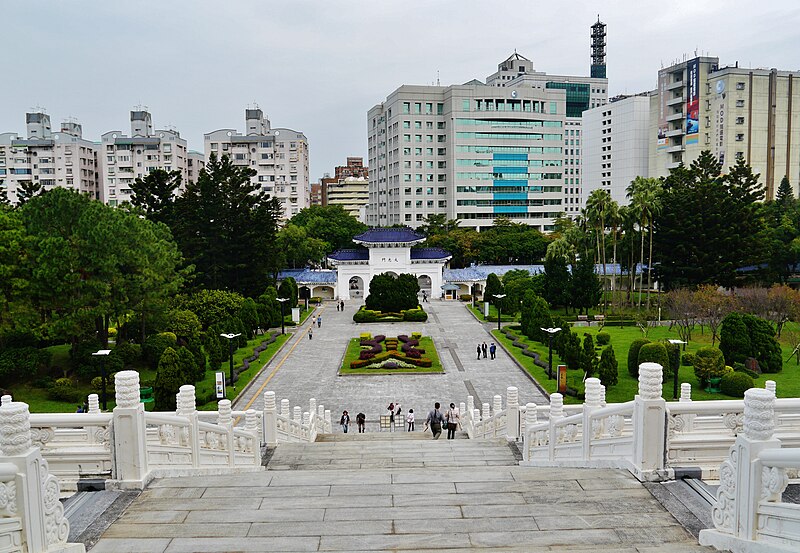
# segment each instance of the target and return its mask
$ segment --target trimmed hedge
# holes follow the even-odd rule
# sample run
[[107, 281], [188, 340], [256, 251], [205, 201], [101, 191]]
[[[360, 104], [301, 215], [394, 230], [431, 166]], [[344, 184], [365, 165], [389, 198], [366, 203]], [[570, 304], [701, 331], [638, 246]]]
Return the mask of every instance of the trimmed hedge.
[[742, 372], [732, 372], [722, 377], [720, 384], [720, 388], [721, 392], [732, 397], [744, 397], [745, 391], [753, 387], [754, 387], [754, 381], [752, 377]]
[[611, 337], [609, 333], [604, 331], [599, 331], [596, 336], [596, 341], [599, 346], [604, 346], [609, 344], [611, 340]]
[[354, 313], [353, 318], [354, 322], [359, 323], [388, 322], [394, 321], [417, 322], [423, 322], [427, 321], [428, 315], [420, 306], [414, 309], [404, 310], [398, 313], [394, 312], [383, 312], [370, 310], [363, 307]]
[[650, 343], [649, 339], [642, 338], [638, 338], [633, 340], [629, 348], [627, 362], [629, 374], [635, 378], [638, 378], [639, 370], [639, 350], [644, 345]]
[[684, 353], [681, 358], [681, 365], [684, 366], [693, 366], [695, 362], [695, 356], [693, 353], [689, 352], [688, 353]]
[[638, 355], [638, 365], [648, 362], [651, 363], [656, 363], [662, 366], [663, 371], [662, 375], [664, 380], [671, 378], [672, 372], [669, 359], [669, 355], [664, 344], [660, 342], [650, 342], [652, 343], [643, 344], [639, 350]]

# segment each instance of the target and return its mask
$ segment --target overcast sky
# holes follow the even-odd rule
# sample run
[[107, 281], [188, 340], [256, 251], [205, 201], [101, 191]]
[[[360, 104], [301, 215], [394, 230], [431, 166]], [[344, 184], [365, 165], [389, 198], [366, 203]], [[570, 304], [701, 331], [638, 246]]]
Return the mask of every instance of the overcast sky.
[[256, 101], [275, 126], [303, 131], [309, 140], [312, 182], [353, 154], [366, 158], [366, 112], [401, 84], [432, 84], [438, 76], [442, 85], [460, 84], [474, 78], [485, 79], [514, 49], [534, 62], [536, 70], [555, 74], [588, 75], [590, 62], [590, 26], [599, 16], [607, 25], [609, 94], [633, 93], [655, 88], [658, 68], [696, 52], [719, 57], [721, 64], [800, 70], [800, 4], [795, 0], [695, 0], [541, 1], [403, 0], [167, 1], [1, 0], [3, 75], [0, 87], [0, 132], [25, 132], [24, 112], [37, 105], [47, 109], [55, 128], [69, 115], [83, 124], [84, 136], [95, 141], [107, 130], [130, 131], [128, 111], [138, 104], [149, 106], [156, 128], [173, 125], [194, 149], [203, 150], [203, 134], [221, 128], [244, 129], [244, 107]]

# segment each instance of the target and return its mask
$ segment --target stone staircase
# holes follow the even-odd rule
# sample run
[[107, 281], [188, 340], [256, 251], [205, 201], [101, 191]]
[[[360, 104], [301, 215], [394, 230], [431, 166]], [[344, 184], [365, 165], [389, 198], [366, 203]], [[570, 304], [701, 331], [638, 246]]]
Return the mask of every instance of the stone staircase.
[[399, 433], [327, 435], [310, 444], [283, 444], [269, 452], [265, 472], [236, 475], [170, 478], [154, 481], [110, 528], [92, 550], [97, 553], [112, 552], [333, 551], [353, 553], [364, 551], [507, 552], [549, 552], [690, 553], [706, 551], [638, 481], [625, 471], [592, 469], [543, 469], [518, 466], [516, 448], [503, 440], [430, 440], [430, 433]]

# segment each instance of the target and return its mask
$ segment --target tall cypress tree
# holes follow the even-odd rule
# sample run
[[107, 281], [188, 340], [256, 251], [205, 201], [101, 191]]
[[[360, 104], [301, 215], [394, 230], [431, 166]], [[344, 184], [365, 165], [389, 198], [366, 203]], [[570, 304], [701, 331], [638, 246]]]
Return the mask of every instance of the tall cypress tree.
[[602, 296], [602, 291], [600, 281], [595, 272], [595, 264], [593, 256], [589, 252], [585, 252], [572, 267], [572, 276], [570, 282], [570, 301], [572, 306], [580, 312], [588, 313], [588, 309], [598, 305]]

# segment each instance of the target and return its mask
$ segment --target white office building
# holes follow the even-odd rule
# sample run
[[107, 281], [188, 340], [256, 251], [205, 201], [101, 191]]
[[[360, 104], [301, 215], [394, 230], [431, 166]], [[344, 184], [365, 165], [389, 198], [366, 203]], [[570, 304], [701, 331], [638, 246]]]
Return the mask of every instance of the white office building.
[[270, 121], [264, 115], [261, 109], [255, 108], [245, 110], [246, 134], [242, 134], [233, 129], [220, 129], [204, 135], [206, 162], [213, 153], [218, 157], [229, 156], [235, 165], [249, 167], [257, 172], [252, 179], [261, 189], [280, 200], [283, 207], [283, 220], [288, 220], [302, 209], [310, 206], [309, 165], [308, 141], [303, 133], [285, 128], [271, 128]]
[[649, 93], [630, 96], [619, 96], [611, 99], [609, 103], [583, 112], [583, 159], [584, 181], [581, 204], [585, 206], [586, 200], [592, 191], [599, 188], [608, 191], [613, 199], [621, 205], [627, 205], [626, 189], [632, 180], [639, 176], [647, 177], [649, 156], [648, 142], [650, 118]]
[[181, 172], [182, 184], [175, 194], [180, 194], [184, 189], [189, 179], [187, 143], [175, 129], [156, 130], [153, 126], [151, 114], [142, 108], [130, 112], [131, 128], [130, 136], [117, 130], [104, 133], [101, 137], [101, 148], [99, 153], [103, 186], [102, 200], [108, 204], [114, 206], [130, 200], [132, 195], [131, 184], [138, 178], [143, 178], [156, 169]]
[[17, 133], [9, 132], [0, 134], [0, 189], [4, 190], [8, 199], [13, 204], [17, 204], [20, 187], [26, 184], [38, 183], [44, 191], [57, 187], [69, 188], [87, 194], [97, 200], [100, 196], [97, 155], [98, 145], [82, 138], [82, 127], [75, 120], [62, 123], [60, 131], [52, 131], [50, 116], [42, 110], [26, 114], [27, 137], [20, 137]]

